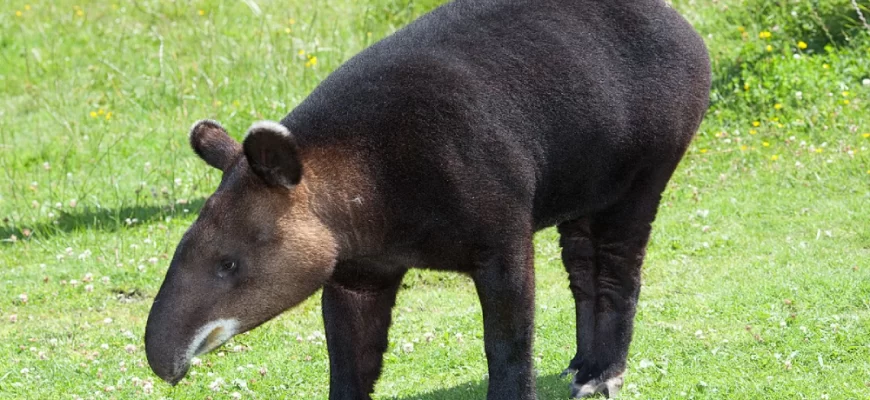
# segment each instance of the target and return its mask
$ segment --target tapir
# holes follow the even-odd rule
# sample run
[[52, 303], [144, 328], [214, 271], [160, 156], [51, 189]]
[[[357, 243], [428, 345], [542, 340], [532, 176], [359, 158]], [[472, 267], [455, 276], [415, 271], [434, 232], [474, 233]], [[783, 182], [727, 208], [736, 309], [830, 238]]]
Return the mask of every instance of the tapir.
[[411, 268], [458, 271], [471, 277], [481, 304], [488, 379], [487, 400], [536, 399], [533, 353], [535, 280], [533, 234], [555, 225], [576, 308], [576, 353], [566, 359], [572, 397], [615, 395], [623, 383], [641, 281], [641, 265], [662, 193], [698, 128], [708, 106], [711, 79], [708, 53], [700, 36], [663, 0], [457, 0], [441, 6], [356, 55], [334, 71], [280, 122], [254, 122], [240, 144], [215, 120], [195, 122], [188, 138], [193, 149], [207, 164], [222, 171], [222, 179], [180, 241], [149, 313], [144, 346], [151, 369], [171, 385], [184, 378], [193, 357], [216, 349], [234, 335], [251, 330], [322, 290], [322, 311], [329, 357], [329, 399], [370, 399], [381, 371], [393, 306], [404, 275]]

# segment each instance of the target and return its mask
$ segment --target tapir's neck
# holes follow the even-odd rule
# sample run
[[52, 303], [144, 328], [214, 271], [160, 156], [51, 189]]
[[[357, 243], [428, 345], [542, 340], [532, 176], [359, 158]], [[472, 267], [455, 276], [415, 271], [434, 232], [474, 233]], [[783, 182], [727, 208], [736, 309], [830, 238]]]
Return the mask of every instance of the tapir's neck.
[[384, 225], [383, 213], [375, 213], [379, 199], [379, 193], [373, 178], [366, 167], [370, 164], [358, 153], [336, 147], [322, 148], [302, 149], [303, 169], [303, 178], [300, 187], [308, 198], [307, 202], [310, 209], [330, 231], [337, 242], [339, 259], [348, 259], [378, 252], [383, 246]]

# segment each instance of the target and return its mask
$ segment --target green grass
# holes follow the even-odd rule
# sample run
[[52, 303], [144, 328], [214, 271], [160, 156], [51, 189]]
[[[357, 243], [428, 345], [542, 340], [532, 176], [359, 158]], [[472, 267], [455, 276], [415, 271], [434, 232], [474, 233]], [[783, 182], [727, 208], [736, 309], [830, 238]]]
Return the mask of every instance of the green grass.
[[[147, 368], [142, 342], [146, 316], [178, 239], [219, 181], [219, 173], [205, 166], [186, 145], [186, 132], [192, 121], [207, 117], [222, 121], [236, 139], [254, 119], [279, 119], [345, 59], [439, 3], [433, 0], [339, 0], [276, 2], [96, 2], [85, 6], [65, 1], [3, 2], [0, 14], [0, 355], [0, 398], [132, 398], [142, 396], [181, 398], [224, 398], [237, 391], [243, 398], [326, 398], [329, 367], [317, 297], [208, 356], [176, 389], [162, 383]], [[710, 113], [665, 195], [649, 249], [624, 398], [689, 398], [870, 399], [870, 137], [870, 84], [870, 31], [861, 25], [849, 0], [679, 2], [674, 4], [706, 38], [712, 55], [715, 78]], [[424, 272], [411, 272], [400, 295], [377, 397], [408, 399], [479, 399], [485, 395], [486, 375], [479, 306], [470, 280], [462, 275]], [[540, 399], [567, 399], [567, 382], [557, 376], [573, 355], [573, 306], [553, 229], [537, 235], [537, 308], [535, 353]]]

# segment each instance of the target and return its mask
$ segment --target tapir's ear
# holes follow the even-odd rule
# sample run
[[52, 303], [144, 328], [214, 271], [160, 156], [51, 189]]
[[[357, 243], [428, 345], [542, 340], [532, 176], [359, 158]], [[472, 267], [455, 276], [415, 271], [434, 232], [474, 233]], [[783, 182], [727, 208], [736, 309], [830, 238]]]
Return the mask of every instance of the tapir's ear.
[[249, 129], [243, 143], [244, 153], [252, 170], [270, 186], [280, 186], [288, 189], [298, 184], [301, 178], [302, 168], [298, 153], [298, 148], [295, 140], [287, 128], [279, 123], [268, 121], [262, 121], [254, 124]]
[[194, 124], [191, 129], [189, 138], [191, 146], [196, 153], [207, 163], [213, 167], [225, 171], [232, 163], [241, 152], [241, 147], [239, 143], [230, 137], [226, 131], [218, 122], [211, 120], [200, 120]]

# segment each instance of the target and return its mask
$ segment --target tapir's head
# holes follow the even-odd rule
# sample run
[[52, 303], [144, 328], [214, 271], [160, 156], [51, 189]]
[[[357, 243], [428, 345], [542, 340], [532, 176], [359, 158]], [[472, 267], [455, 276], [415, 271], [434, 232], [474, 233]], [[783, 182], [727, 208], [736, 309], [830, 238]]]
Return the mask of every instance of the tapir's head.
[[315, 215], [303, 173], [303, 165], [298, 147], [288, 129], [275, 122], [261, 122], [253, 125], [242, 143], [235, 142], [216, 121], [199, 121], [191, 130], [190, 143], [196, 153], [207, 163], [224, 173], [217, 191], [205, 202], [198, 218], [185, 234], [178, 245], [162, 285], [153, 303], [147, 323], [145, 341], [147, 357], [152, 370], [163, 379], [174, 384], [185, 376], [192, 357], [215, 349], [234, 335], [254, 328], [309, 297], [329, 278], [337, 258], [335, 237]]

